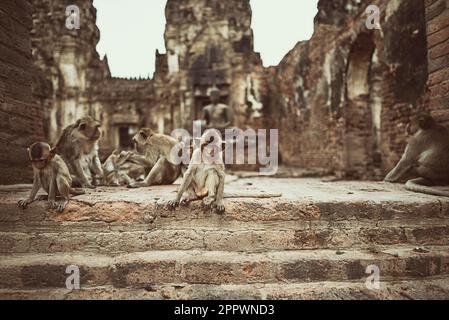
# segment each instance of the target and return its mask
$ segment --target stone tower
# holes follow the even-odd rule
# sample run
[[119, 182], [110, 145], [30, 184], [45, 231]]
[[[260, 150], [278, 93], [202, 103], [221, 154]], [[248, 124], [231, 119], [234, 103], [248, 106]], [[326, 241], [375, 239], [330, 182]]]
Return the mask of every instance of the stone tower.
[[227, 1], [209, 0], [168, 0], [166, 7], [166, 27], [165, 36], [166, 54], [157, 54], [157, 63], [155, 77], [155, 83], [156, 93], [161, 100], [161, 107], [165, 112], [165, 123], [159, 129], [167, 132], [174, 128], [183, 127], [188, 129], [192, 128], [192, 121], [201, 118], [202, 108], [209, 102], [208, 91], [211, 87], [216, 86], [220, 89], [223, 102], [231, 106], [237, 115], [241, 112], [246, 113], [250, 99], [249, 95], [255, 95], [255, 90], [257, 79], [251, 75], [258, 67], [263, 67], [259, 54], [254, 52], [253, 43], [253, 32], [251, 28], [252, 13], [249, 0], [231, 0]]
[[[92, 103], [89, 91], [97, 83], [110, 76], [107, 59], [101, 60], [95, 48], [100, 39], [100, 32], [96, 25], [96, 10], [92, 4], [92, 0], [86, 1], [52, 0], [33, 0], [33, 28], [31, 33], [34, 64], [36, 68], [36, 78], [33, 82], [33, 92], [38, 104], [42, 105], [45, 113], [44, 124], [47, 139], [52, 143], [56, 140], [61, 130], [66, 126], [71, 124], [80, 117], [89, 114], [101, 120], [103, 110]], [[66, 10], [69, 5], [75, 5], [79, 7], [80, 30], [66, 28]]]

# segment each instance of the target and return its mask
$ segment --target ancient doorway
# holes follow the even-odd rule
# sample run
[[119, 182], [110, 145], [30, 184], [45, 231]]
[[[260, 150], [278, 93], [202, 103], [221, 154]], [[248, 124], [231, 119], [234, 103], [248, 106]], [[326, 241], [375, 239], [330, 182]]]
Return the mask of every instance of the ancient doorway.
[[350, 53], [348, 61], [346, 85], [346, 107], [345, 116], [346, 120], [345, 139], [346, 166], [345, 170], [347, 178], [364, 179], [375, 178], [380, 170], [382, 163], [380, 148], [381, 144], [381, 114], [382, 110], [381, 91], [381, 78], [375, 46], [371, 33], [361, 33], [353, 44]]
[[119, 143], [120, 149], [125, 150], [129, 150], [133, 149], [134, 145], [132, 139], [136, 132], [136, 128], [128, 126], [123, 126], [119, 127]]

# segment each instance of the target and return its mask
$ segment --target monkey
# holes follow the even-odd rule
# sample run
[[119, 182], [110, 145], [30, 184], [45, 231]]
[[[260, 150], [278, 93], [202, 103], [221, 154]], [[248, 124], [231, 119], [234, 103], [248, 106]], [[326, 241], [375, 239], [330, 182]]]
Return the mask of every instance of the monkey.
[[385, 178], [384, 182], [399, 182], [406, 181], [405, 188], [409, 191], [431, 195], [449, 197], [449, 192], [433, 188], [433, 186], [443, 186], [449, 184], [449, 130], [436, 122], [430, 114], [421, 112], [413, 120], [407, 131], [412, 134], [405, 151], [400, 161], [397, 165]]
[[146, 175], [145, 168], [140, 165], [132, 163], [128, 160], [135, 154], [129, 151], [127, 152], [115, 150], [108, 158], [103, 165], [104, 176], [105, 184], [111, 186], [119, 186], [123, 185], [128, 186], [136, 181], [143, 180]]
[[[63, 212], [70, 200], [70, 195], [80, 195], [85, 194], [84, 190], [74, 189], [72, 187], [72, 178], [66, 164], [62, 158], [56, 154], [56, 150], [51, 148], [49, 144], [42, 142], [38, 142], [31, 145], [28, 149], [28, 153], [33, 167], [34, 177], [33, 186], [29, 198], [18, 202], [18, 206], [24, 209], [30, 204], [37, 200], [42, 200], [46, 197], [40, 197], [36, 199], [36, 196], [41, 187], [46, 191], [48, 195], [47, 197], [50, 208]], [[57, 202], [55, 198], [58, 196], [62, 197], [62, 201]]]
[[224, 198], [270, 198], [281, 197], [283, 194], [224, 194], [224, 188], [226, 175], [222, 152], [228, 143], [221, 140], [221, 135], [217, 130], [209, 129], [204, 133], [199, 142], [199, 147], [195, 148], [191, 157], [191, 160], [175, 199], [168, 202], [168, 208], [173, 209], [180, 205], [186, 205], [192, 201], [198, 200], [202, 200], [202, 204], [205, 209], [214, 209], [221, 214], [225, 212]]
[[99, 147], [98, 142], [102, 134], [100, 127], [100, 123], [91, 117], [87, 116], [80, 119], [73, 124], [64, 129], [56, 145], [56, 151], [64, 160], [68, 166], [73, 178], [75, 185], [92, 189], [96, 183], [97, 176], [103, 177], [103, 171], [98, 153]]
[[141, 182], [136, 182], [129, 185], [128, 188], [136, 188], [147, 187], [155, 185], [167, 185], [172, 184], [181, 176], [183, 169], [183, 163], [177, 164], [171, 153], [174, 148], [179, 145], [179, 141], [169, 136], [155, 133], [150, 128], [143, 128], [132, 138], [135, 145], [135, 149], [140, 154], [132, 154], [128, 161], [141, 165], [150, 171], [146, 178]]

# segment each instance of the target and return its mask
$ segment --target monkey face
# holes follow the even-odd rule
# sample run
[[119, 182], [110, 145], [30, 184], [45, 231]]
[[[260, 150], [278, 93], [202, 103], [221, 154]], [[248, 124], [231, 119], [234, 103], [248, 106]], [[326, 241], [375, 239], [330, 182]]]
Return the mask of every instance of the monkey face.
[[410, 123], [407, 127], [407, 131], [410, 135], [414, 135], [416, 133], [421, 129], [422, 130], [427, 130], [433, 127], [436, 123], [432, 116], [428, 113], [424, 112], [422, 112], [410, 118]]
[[32, 163], [33, 167], [40, 170], [44, 169], [48, 164], [55, 154], [55, 153], [47, 143], [46, 143], [39, 142], [32, 145], [28, 149], [30, 160]]
[[147, 128], [144, 128], [140, 130], [139, 131], [132, 139], [135, 145], [136, 152], [143, 153], [145, 149], [145, 146], [149, 138], [154, 134], [152, 130]]
[[80, 135], [85, 139], [89, 141], [96, 141], [100, 139], [102, 133], [101, 129], [101, 125], [100, 122], [90, 117], [85, 117], [77, 121], [76, 126], [77, 124], [77, 129]]

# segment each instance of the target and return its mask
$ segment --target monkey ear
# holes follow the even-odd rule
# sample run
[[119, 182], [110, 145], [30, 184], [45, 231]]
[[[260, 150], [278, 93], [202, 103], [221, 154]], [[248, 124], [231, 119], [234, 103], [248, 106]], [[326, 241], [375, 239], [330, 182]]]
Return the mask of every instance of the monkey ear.
[[78, 126], [79, 129], [81, 130], [85, 130], [86, 126], [86, 123], [81, 122]]

